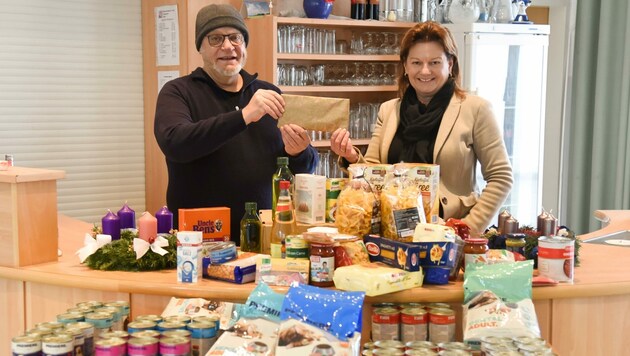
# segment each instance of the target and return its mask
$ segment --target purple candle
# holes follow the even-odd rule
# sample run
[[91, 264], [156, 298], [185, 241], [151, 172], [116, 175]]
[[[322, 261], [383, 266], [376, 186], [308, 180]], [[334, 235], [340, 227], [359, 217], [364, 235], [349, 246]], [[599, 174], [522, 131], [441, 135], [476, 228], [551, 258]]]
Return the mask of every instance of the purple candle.
[[121, 209], [117, 212], [117, 214], [120, 220], [120, 228], [123, 229], [134, 228], [136, 227], [135, 216], [135, 211], [130, 208], [127, 203], [126, 201], [125, 203]]
[[168, 206], [164, 206], [156, 212], [155, 216], [157, 219], [157, 230], [158, 234], [161, 233], [169, 233], [173, 226], [173, 215], [171, 211], [166, 207]]
[[110, 210], [108, 208], [108, 213], [102, 219], [102, 228], [103, 234], [109, 235], [112, 237], [112, 241], [120, 239], [121, 234], [120, 227], [120, 218]]

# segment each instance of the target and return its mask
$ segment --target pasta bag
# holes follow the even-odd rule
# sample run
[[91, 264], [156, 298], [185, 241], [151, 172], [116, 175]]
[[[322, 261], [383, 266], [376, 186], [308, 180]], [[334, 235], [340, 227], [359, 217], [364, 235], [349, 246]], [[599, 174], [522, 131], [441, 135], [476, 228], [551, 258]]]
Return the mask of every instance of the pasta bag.
[[337, 204], [337, 209], [335, 217], [335, 225], [340, 233], [350, 235], [361, 236], [371, 233], [378, 233], [373, 230], [380, 230], [380, 221], [376, 221], [378, 216], [378, 201], [375, 196], [368, 181], [364, 179], [362, 172], [352, 172], [352, 179], [341, 192], [338, 197]]
[[413, 179], [407, 175], [408, 168], [404, 166], [395, 166], [393, 172], [389, 174], [381, 193], [380, 199], [381, 217], [381, 226], [382, 236], [392, 239], [407, 242], [412, 242], [416, 224], [420, 222], [426, 222], [426, 218], [423, 210], [422, 196], [420, 188]]

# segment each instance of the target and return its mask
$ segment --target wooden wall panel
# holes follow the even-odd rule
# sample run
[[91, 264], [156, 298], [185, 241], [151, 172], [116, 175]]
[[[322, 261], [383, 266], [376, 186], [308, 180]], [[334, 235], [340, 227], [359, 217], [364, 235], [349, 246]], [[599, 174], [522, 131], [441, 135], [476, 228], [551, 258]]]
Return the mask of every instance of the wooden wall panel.
[[130, 301], [129, 293], [123, 293], [100, 291], [75, 288], [70, 288], [30, 282], [26, 282], [25, 287], [25, 303], [26, 313], [25, 318], [26, 328], [32, 328], [36, 323], [56, 320], [57, 315], [63, 313], [69, 308], [76, 306], [77, 303], [92, 300], [104, 302], [117, 301]]
[[[23, 286], [24, 282], [15, 280], [0, 279], [0, 289], [3, 293], [0, 293], [0, 316], [3, 320], [0, 324], [0, 350], [5, 350], [8, 352], [11, 348], [11, 338], [22, 334], [26, 328], [24, 315], [25, 311], [24, 298], [24, 290]], [[0, 352], [0, 354], [7, 354], [4, 352]]]
[[135, 319], [138, 315], [155, 314], [160, 315], [170, 301], [171, 296], [150, 295], [142, 294], [132, 294], [130, 303], [131, 307], [131, 319]]

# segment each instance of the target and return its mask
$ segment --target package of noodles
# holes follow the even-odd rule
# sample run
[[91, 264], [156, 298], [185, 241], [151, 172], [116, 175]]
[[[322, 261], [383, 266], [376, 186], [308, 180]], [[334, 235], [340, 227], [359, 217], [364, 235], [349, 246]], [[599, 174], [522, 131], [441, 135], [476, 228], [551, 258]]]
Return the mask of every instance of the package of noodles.
[[349, 235], [362, 236], [369, 233], [379, 233], [380, 227], [380, 221], [378, 218], [379, 203], [369, 183], [364, 177], [360, 168], [349, 167], [349, 171], [355, 169], [352, 173], [352, 179], [341, 192], [337, 199], [337, 209], [335, 217], [335, 225], [340, 233]]
[[407, 174], [409, 167], [401, 165], [395, 165], [393, 171], [388, 175], [380, 196], [381, 228], [381, 232], [384, 237], [396, 240], [408, 242], [412, 241], [416, 225], [427, 221], [424, 213], [422, 197], [420, 186], [411, 178]]

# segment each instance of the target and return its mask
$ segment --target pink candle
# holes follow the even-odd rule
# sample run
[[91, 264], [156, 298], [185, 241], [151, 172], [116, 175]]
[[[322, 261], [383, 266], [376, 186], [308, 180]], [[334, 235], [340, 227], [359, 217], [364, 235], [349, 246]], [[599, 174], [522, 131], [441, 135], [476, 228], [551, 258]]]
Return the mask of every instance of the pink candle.
[[154, 241], [157, 236], [157, 219], [152, 215], [149, 212], [145, 211], [138, 220], [138, 237], [150, 243]]

